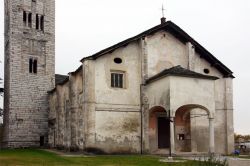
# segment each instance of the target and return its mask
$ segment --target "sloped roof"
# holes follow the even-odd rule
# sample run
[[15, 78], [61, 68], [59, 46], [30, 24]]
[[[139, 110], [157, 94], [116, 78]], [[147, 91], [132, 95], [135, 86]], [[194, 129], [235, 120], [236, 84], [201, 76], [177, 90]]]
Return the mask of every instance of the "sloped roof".
[[218, 77], [207, 75], [201, 74], [187, 69], [183, 68], [180, 66], [176, 66], [168, 69], [166, 69], [152, 77], [146, 80], [146, 84], [148, 84], [154, 81], [167, 76], [177, 76], [186, 77], [195, 78], [206, 79], [215, 80], [219, 79]]
[[66, 75], [55, 74], [55, 84], [58, 85], [64, 84], [68, 79], [69, 77]]
[[47, 91], [47, 93], [51, 93], [55, 92], [57, 84], [58, 85], [62, 85], [66, 83], [69, 79], [69, 76], [65, 75], [55, 74], [55, 88], [51, 89], [53, 90]]
[[163, 23], [143, 32], [135, 36], [125, 40], [105, 49], [100, 51], [93, 55], [85, 58], [81, 59], [81, 63], [82, 62], [87, 59], [95, 60], [101, 56], [105, 55], [105, 54], [113, 52], [116, 49], [129, 44], [131, 42], [136, 41], [149, 35], [151, 35], [161, 30], [167, 31], [184, 43], [189, 42], [190, 42], [194, 45], [195, 49], [196, 52], [200, 54], [201, 58], [202, 58], [206, 59], [209, 63], [221, 72], [224, 76], [225, 77], [230, 77], [234, 78], [233, 74], [234, 73], [216, 58], [208, 51], [179, 27], [171, 21], [166, 21], [168, 22]]

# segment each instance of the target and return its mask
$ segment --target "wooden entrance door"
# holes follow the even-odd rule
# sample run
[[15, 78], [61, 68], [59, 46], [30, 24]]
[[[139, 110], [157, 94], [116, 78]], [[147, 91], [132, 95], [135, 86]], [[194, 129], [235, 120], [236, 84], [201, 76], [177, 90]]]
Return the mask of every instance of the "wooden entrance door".
[[170, 136], [170, 124], [169, 120], [165, 117], [158, 117], [158, 148], [161, 149], [165, 148], [169, 148]]

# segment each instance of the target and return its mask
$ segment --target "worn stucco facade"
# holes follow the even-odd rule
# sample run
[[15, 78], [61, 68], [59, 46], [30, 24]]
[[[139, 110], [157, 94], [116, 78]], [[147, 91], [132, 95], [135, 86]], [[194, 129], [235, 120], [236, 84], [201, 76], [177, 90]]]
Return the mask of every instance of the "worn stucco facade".
[[[82, 65], [76, 70], [60, 81], [50, 93], [49, 132], [49, 145], [53, 147], [109, 153], [167, 153], [170, 147], [175, 154], [183, 152], [200, 153], [206, 152], [228, 154], [232, 152], [234, 147], [233, 132], [233, 100], [232, 96], [233, 88], [232, 82], [233, 76], [231, 71], [206, 50], [172, 22], [162, 22], [162, 24], [140, 34], [101, 51], [94, 55], [82, 59]], [[118, 73], [123, 75], [122, 87], [113, 87], [112, 73]], [[166, 121], [166, 117], [170, 118], [173, 122]]]

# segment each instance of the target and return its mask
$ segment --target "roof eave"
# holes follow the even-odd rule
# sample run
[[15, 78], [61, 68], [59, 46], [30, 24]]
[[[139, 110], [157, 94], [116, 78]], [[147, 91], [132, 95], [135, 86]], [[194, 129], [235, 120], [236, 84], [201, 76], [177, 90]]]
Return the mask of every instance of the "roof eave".
[[216, 68], [224, 75], [231, 75], [234, 73], [222, 63], [201, 45], [179, 27], [171, 21], [167, 21], [167, 22], [156, 26], [139, 34], [135, 36], [125, 40], [105, 49], [98, 52], [92, 55], [81, 59], [82, 64], [85, 60], [95, 60], [101, 56], [105, 54], [113, 52], [116, 49], [128, 44], [133, 41], [138, 40], [145, 37], [146, 36], [151, 35], [155, 33], [160, 30], [164, 30], [169, 32], [175, 36], [183, 42], [191, 42], [194, 46], [196, 51], [200, 54], [202, 58], [206, 59], [211, 65], [216, 64], [218, 64], [214, 67]]
[[174, 76], [181, 77], [194, 78], [203, 79], [212, 80], [216, 80], [220, 78], [213, 76], [196, 76], [181, 74], [174, 74], [170, 73], [168, 74], [163, 74], [159, 75], [161, 74], [152, 77], [146, 80], [146, 85], [156, 81], [165, 77]]

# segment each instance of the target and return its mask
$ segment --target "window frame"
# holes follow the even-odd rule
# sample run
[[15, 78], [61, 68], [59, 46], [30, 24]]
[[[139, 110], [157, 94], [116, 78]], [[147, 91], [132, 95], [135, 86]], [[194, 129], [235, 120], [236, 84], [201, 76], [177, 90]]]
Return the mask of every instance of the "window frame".
[[23, 11], [23, 23], [25, 27], [27, 23], [27, 12], [25, 11]]
[[44, 21], [45, 17], [46, 16], [42, 15], [40, 17], [40, 30], [43, 31], [44, 31]]
[[35, 58], [30, 57], [29, 60], [29, 74], [38, 74], [38, 60], [39, 59]]
[[38, 14], [36, 14], [36, 30], [39, 30], [40, 26], [40, 19]]
[[32, 12], [29, 12], [28, 15], [28, 27], [31, 28], [32, 28], [32, 19], [33, 15], [32, 17]]
[[[126, 73], [124, 71], [112, 70], [110, 72], [110, 87], [116, 89], [126, 89]], [[118, 85], [116, 87], [115, 79], [113, 83], [113, 78], [112, 76], [113, 74], [118, 75], [116, 76], [121, 75], [122, 75], [122, 86], [119, 86], [119, 77], [117, 77], [118, 81]], [[115, 75], [114, 78], [116, 78]]]

